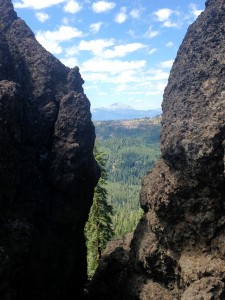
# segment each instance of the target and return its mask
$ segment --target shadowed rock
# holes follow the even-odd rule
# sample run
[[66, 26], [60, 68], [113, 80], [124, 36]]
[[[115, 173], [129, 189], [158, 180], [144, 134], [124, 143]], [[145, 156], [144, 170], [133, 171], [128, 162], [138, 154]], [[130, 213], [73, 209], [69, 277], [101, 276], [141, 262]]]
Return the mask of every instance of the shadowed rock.
[[82, 297], [84, 283], [86, 276], [86, 253], [83, 232], [83, 228], [87, 218], [92, 199], [94, 186], [99, 176], [99, 172], [92, 154], [95, 136], [94, 127], [91, 121], [90, 104], [83, 91], [82, 85], [84, 82], [80, 75], [79, 68], [69, 69], [44, 49], [37, 41], [29, 28], [15, 13], [10, 0], [0, 0], [1, 13], [0, 18], [0, 298], [4, 300], [48, 299], [78, 299]]
[[[141, 193], [141, 205], [145, 212], [144, 216], [138, 225], [131, 243], [130, 258], [126, 267], [127, 271], [121, 282], [119, 276], [117, 284], [122, 285], [120, 299], [183, 299], [225, 299], [225, 262], [224, 258], [225, 252], [225, 210], [224, 206], [225, 194], [224, 157], [225, 137], [225, 30], [225, 0], [207, 0], [206, 9], [189, 28], [178, 53], [170, 74], [169, 81], [164, 93], [161, 142], [162, 157], [148, 176], [144, 178]], [[105, 294], [105, 299], [113, 299], [114, 286]], [[103, 298], [100, 290], [99, 295]], [[100, 277], [101, 273], [95, 275]]]

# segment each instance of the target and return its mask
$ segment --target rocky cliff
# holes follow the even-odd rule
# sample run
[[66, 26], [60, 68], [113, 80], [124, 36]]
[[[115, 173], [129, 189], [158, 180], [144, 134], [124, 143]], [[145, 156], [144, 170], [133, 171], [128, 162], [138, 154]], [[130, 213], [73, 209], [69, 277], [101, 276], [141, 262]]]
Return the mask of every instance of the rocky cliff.
[[[225, 156], [224, 152], [225, 144], [225, 0], [207, 0], [205, 11], [200, 15], [195, 23], [190, 26], [177, 55], [164, 93], [161, 142], [162, 157], [154, 168], [144, 180], [141, 192], [141, 205], [145, 213], [134, 234], [129, 253], [126, 248], [116, 246], [115, 250], [105, 256], [93, 281], [91, 292], [91, 299], [139, 299], [170, 300], [174, 299], [191, 300], [225, 299], [225, 175], [224, 170]], [[101, 290], [97, 289], [100, 284]]]
[[62, 64], [42, 47], [36, 40], [33, 34], [24, 21], [17, 17], [10, 0], [0, 0], [1, 11], [0, 16], [0, 296], [1, 300], [52, 299], [80, 299], [86, 275], [86, 255], [83, 230], [92, 200], [94, 186], [99, 176], [99, 172], [92, 153], [95, 136], [94, 129], [91, 118], [89, 101], [83, 92], [82, 86], [84, 82], [77, 67], [71, 70]]

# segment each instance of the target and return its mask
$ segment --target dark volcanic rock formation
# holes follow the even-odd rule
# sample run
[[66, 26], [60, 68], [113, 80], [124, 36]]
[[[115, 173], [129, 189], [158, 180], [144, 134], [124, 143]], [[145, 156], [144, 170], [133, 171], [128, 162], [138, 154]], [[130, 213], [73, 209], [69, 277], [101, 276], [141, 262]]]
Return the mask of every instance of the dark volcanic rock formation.
[[[141, 204], [145, 213], [136, 230], [131, 244], [130, 257], [126, 267], [126, 277], [117, 277], [115, 284], [122, 286], [119, 298], [114, 293], [114, 287], [103, 289], [108, 292], [103, 294], [98, 290], [98, 299], [155, 299], [173, 299], [192, 300], [225, 299], [225, 176], [224, 169], [225, 157], [224, 153], [225, 143], [225, 0], [207, 0], [206, 9], [190, 27], [178, 52], [164, 95], [161, 143], [162, 157], [149, 175], [144, 179], [141, 194]], [[92, 287], [97, 294], [96, 289], [101, 280], [101, 273], [97, 273]]]
[[33, 299], [42, 300], [59, 299], [80, 299], [86, 274], [86, 255], [83, 230], [92, 200], [94, 186], [99, 176], [99, 172], [92, 153], [95, 136], [93, 125], [91, 121], [90, 104], [83, 91], [82, 85], [84, 82], [80, 75], [78, 68], [68, 69], [42, 47], [35, 39], [34, 35], [24, 22], [15, 13], [10, 0], [0, 0], [1, 11], [0, 16], [0, 296], [2, 300]]

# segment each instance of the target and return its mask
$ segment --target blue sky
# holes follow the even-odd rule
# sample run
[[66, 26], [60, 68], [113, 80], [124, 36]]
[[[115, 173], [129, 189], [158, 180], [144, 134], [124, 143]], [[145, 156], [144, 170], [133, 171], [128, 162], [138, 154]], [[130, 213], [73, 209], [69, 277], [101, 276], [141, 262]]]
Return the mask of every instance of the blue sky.
[[205, 0], [113, 0], [102, 1], [82, 0], [14, 0], [13, 3], [18, 16], [25, 20], [35, 34], [38, 41], [49, 51], [69, 67], [79, 66], [82, 76], [85, 81], [84, 89], [91, 103], [92, 108], [101, 107], [106, 107], [116, 102], [131, 106], [137, 109], [151, 109], [161, 107], [163, 92], [167, 82], [170, 70], [178, 49], [186, 32], [188, 27], [196, 18], [205, 7]]

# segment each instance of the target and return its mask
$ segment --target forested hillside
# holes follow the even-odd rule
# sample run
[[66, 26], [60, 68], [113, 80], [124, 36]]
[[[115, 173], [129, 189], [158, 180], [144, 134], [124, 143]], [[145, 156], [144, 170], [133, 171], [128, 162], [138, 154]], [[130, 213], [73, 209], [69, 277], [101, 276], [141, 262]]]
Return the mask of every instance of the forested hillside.
[[160, 133], [160, 117], [152, 119], [148, 118], [122, 121], [107, 121], [95, 123], [97, 140], [98, 146], [106, 153], [107, 161], [106, 167], [108, 174], [107, 191], [108, 189], [108, 201], [114, 206], [114, 211], [113, 222], [116, 236], [122, 235], [134, 229], [142, 213], [139, 204], [139, 193], [141, 185], [141, 180], [153, 166], [160, 155], [159, 145]]

